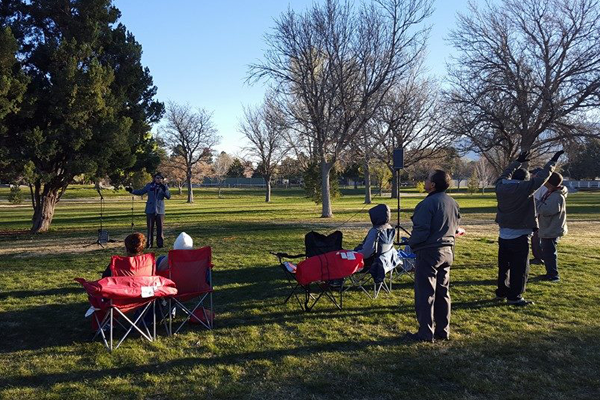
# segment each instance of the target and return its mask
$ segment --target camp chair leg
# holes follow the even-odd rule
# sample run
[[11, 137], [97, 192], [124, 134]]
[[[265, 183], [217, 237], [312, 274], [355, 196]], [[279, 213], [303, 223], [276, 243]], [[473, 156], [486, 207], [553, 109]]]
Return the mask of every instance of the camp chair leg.
[[209, 321], [210, 329], [213, 329], [214, 327], [214, 320], [213, 301], [213, 294], [212, 291], [209, 295], [210, 311], [210, 321], [207, 317], [206, 320]]
[[106, 321], [109, 321], [110, 313], [106, 313], [101, 323], [97, 316], [98, 315], [95, 315], [96, 321], [98, 325], [98, 329], [95, 334], [92, 340], [94, 340], [98, 334], [99, 333], [100, 333], [103, 343], [107, 349], [110, 349], [109, 346], [104, 330], [108, 322]]
[[172, 300], [173, 299], [169, 298], [168, 309], [169, 318], [168, 335], [171, 336], [173, 335], [172, 326], [173, 313], [172, 312]]
[[157, 324], [156, 317], [156, 300], [157, 302], [156, 298], [152, 303], [153, 305], [152, 309], [153, 315], [153, 340], [156, 340], [157, 337], [156, 332], [156, 322]]
[[114, 321], [113, 309], [111, 306], [110, 311], [110, 327], [109, 325], [110, 333], [110, 346], [109, 350], [112, 351], [113, 349], [113, 331], [114, 325], [113, 321]]
[[343, 292], [340, 291], [340, 299], [338, 303], [338, 301], [335, 297], [329, 290], [325, 289], [322, 293], [326, 295], [336, 307], [340, 310], [342, 310], [343, 302]]
[[[144, 333], [137, 325], [139, 322], [145, 315], [150, 307], [151, 303], [148, 303], [141, 312], [135, 320], [136, 321], [131, 321], [125, 314], [118, 309], [116, 309], [117, 313], [122, 317], [130, 324], [129, 328], [120, 340], [114, 349], [118, 348], [125, 339], [128, 336], [132, 329], [134, 329], [140, 333], [144, 338], [151, 342], [153, 341], [152, 337], [148, 334]], [[112, 342], [112, 336], [111, 339]]]
[[287, 297], [283, 303], [284, 304], [286, 304], [295, 293], [297, 289], [300, 285], [301, 284], [296, 283], [295, 287], [293, 289]]
[[[183, 310], [186, 315], [186, 317], [183, 322], [182, 322], [174, 333], [176, 335], [186, 322], [192, 318], [193, 318], [202, 325], [208, 329], [211, 329], [210, 323], [205, 312], [205, 316], [207, 319], [207, 323], [203, 322], [197, 317], [194, 314], [197, 308], [201, 306], [208, 295], [213, 293], [206, 293], [198, 302], [194, 308], [191, 311], [182, 303], [179, 300], [175, 299], [174, 300], [177, 306]], [[212, 295], [210, 299], [212, 300]], [[212, 301], [211, 305], [212, 308]]]
[[[305, 301], [303, 306], [301, 303], [301, 308], [306, 312], [310, 312], [312, 309], [318, 302], [325, 292], [323, 291], [322, 290], [316, 298], [311, 292], [310, 294], [310, 285], [305, 286]], [[313, 300], [312, 304], [310, 304], [310, 300]]]

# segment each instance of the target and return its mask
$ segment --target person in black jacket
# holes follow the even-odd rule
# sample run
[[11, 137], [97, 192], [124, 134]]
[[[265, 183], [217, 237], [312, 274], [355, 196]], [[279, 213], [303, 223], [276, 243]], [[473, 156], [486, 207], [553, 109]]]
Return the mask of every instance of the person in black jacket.
[[436, 170], [431, 172], [425, 182], [425, 190], [430, 194], [416, 206], [413, 217], [413, 229], [408, 243], [416, 255], [415, 282], [415, 309], [419, 326], [418, 333], [408, 333], [407, 338], [411, 340], [432, 342], [436, 339], [449, 340], [449, 328], [451, 308], [451, 301], [449, 291], [450, 268], [454, 258], [453, 249], [455, 241], [455, 236], [458, 232], [460, 216], [458, 203], [444, 192], [450, 185], [450, 176], [445, 171]]
[[548, 179], [552, 173], [559, 158], [565, 152], [561, 150], [554, 154], [542, 170], [536, 173], [535, 177], [530, 178], [529, 172], [521, 166], [529, 160], [530, 153], [526, 151], [521, 153], [517, 159], [506, 168], [496, 182], [496, 191], [497, 205], [496, 222], [499, 226], [498, 275], [496, 294], [496, 300], [502, 300], [506, 299], [508, 304], [519, 306], [526, 306], [533, 303], [523, 298], [529, 273], [529, 241], [532, 234], [538, 227], [534, 194]]

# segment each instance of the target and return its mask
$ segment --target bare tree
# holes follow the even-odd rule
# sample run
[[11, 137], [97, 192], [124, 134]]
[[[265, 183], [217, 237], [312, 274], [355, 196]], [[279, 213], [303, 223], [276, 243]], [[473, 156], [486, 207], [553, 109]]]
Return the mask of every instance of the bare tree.
[[[159, 167], [160, 171], [167, 177], [169, 182], [173, 183], [177, 186], [179, 195], [181, 195], [183, 187], [187, 184], [187, 176], [185, 160], [182, 156], [175, 154], [162, 161]], [[201, 183], [205, 176], [210, 175], [209, 166], [206, 161], [202, 160], [195, 164], [192, 170], [192, 174], [191, 183]]]
[[181, 105], [171, 102], [167, 106], [166, 117], [165, 115], [166, 123], [161, 132], [166, 144], [170, 146], [175, 154], [182, 157], [185, 167], [188, 196], [187, 203], [193, 203], [192, 179], [194, 166], [203, 158], [209, 157], [212, 149], [220, 140], [212, 121], [212, 114], [204, 109], [193, 110], [189, 105]]
[[478, 161], [476, 161], [475, 168], [477, 172], [478, 179], [481, 186], [482, 193], [485, 193], [485, 189], [493, 183], [499, 175], [496, 172], [489, 162], [485, 157], [480, 157]]
[[445, 128], [445, 114], [439, 99], [437, 82], [430, 79], [425, 79], [420, 76], [420, 64], [415, 69], [403, 80], [394, 86], [387, 94], [381, 106], [374, 116], [374, 131], [378, 141], [381, 145], [375, 148], [378, 159], [387, 165], [393, 175], [392, 184], [392, 197], [396, 198], [397, 188], [397, 177], [393, 165], [393, 152], [395, 148], [404, 148], [404, 167], [408, 168], [421, 160], [439, 157], [450, 144], [451, 137]]
[[163, 160], [161, 160], [161, 164], [159, 166], [160, 171], [168, 178], [168, 182], [177, 186], [178, 190], [178, 194], [181, 195], [183, 186], [186, 184], [186, 172], [185, 161], [183, 157], [179, 155], [173, 155]]
[[362, 132], [355, 138], [351, 144], [350, 154], [350, 158], [354, 160], [362, 160], [362, 168], [364, 177], [365, 193], [365, 197], [364, 204], [372, 204], [372, 188], [371, 177], [372, 175], [371, 166], [377, 150], [377, 147], [381, 145], [379, 139], [375, 133], [376, 125], [375, 127], [371, 119], [363, 128]]
[[304, 14], [298, 14], [290, 9], [277, 20], [273, 32], [267, 35], [267, 49], [263, 62], [250, 66], [250, 81], [270, 77], [278, 91], [289, 99], [287, 111], [298, 127], [297, 131], [320, 165], [322, 180], [322, 217], [332, 217], [330, 196], [329, 173], [340, 154], [359, 133], [381, 103], [383, 98], [391, 86], [410, 69], [416, 55], [422, 51], [426, 37], [427, 28], [419, 28], [420, 23], [432, 13], [431, 0], [381, 0], [362, 4], [358, 11], [349, 1], [342, 4], [337, 0], [327, 0], [323, 5], [315, 3]]
[[218, 197], [221, 198], [221, 193], [222, 185], [225, 179], [230, 168], [234, 161], [233, 157], [232, 157], [223, 151], [216, 158], [213, 164], [213, 176], [217, 179], [218, 183]]
[[286, 125], [279, 109], [275, 103], [267, 96], [264, 102], [260, 107], [255, 109], [249, 108], [244, 108], [244, 120], [241, 121], [239, 129], [249, 141], [251, 145], [248, 149], [251, 155], [258, 160], [258, 172], [262, 175], [266, 185], [265, 201], [270, 203], [271, 195], [271, 181], [278, 165], [288, 153], [289, 149], [286, 140]]
[[451, 33], [450, 40], [459, 52], [449, 70], [451, 88], [446, 95], [454, 117], [448, 127], [455, 135], [466, 139], [467, 146], [485, 157], [499, 170], [506, 165], [501, 165], [521, 151], [530, 150], [541, 153], [558, 144], [578, 138], [599, 135], [585, 123], [591, 109], [599, 106], [600, 86], [600, 5], [598, 0], [504, 0], [501, 4], [489, 2], [481, 9], [472, 1], [468, 15], [459, 15], [457, 28]]

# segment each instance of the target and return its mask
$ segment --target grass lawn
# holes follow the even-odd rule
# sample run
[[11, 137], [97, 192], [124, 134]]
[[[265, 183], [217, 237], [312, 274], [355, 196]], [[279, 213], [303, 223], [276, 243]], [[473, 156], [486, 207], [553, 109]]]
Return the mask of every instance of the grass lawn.
[[[190, 326], [174, 337], [162, 336], [152, 344], [133, 336], [111, 355], [99, 341], [91, 342], [90, 320], [83, 317], [88, 305], [86, 294], [73, 278], [97, 279], [112, 254], [122, 254], [122, 240], [131, 229], [131, 198], [123, 192], [107, 192], [104, 225], [116, 242], [103, 249], [91, 244], [96, 239], [99, 205], [89, 188], [72, 188], [59, 204], [50, 233], [34, 236], [22, 232], [30, 227], [31, 205], [11, 206], [5, 201], [7, 189], [1, 188], [0, 199], [0, 398], [247, 398], [328, 399], [332, 398], [387, 399], [600, 399], [600, 193], [575, 193], [568, 197], [569, 233], [559, 244], [560, 284], [536, 281], [544, 267], [532, 266], [526, 297], [537, 303], [527, 308], [516, 308], [493, 302], [496, 275], [497, 227], [493, 223], [495, 200], [493, 194], [480, 195], [456, 194], [468, 235], [458, 240], [452, 273], [452, 341], [432, 344], [410, 344], [401, 340], [405, 332], [416, 330], [411, 279], [405, 276], [391, 293], [372, 300], [359, 292], [348, 292], [342, 312], [323, 301], [310, 313], [303, 313], [295, 303], [282, 304], [289, 290], [270, 250], [303, 252], [303, 235], [312, 229], [326, 233], [338, 228], [343, 231], [346, 248], [357, 246], [370, 226], [361, 191], [348, 191], [333, 204], [334, 219], [319, 219], [320, 208], [294, 190], [274, 190], [272, 203], [265, 204], [261, 190], [224, 190], [222, 199], [217, 198], [216, 189], [197, 190], [194, 205], [185, 204], [185, 196], [176, 196], [167, 203], [166, 234], [168, 247], [182, 229], [192, 236], [196, 245], [210, 245], [213, 249], [216, 323], [213, 332]], [[412, 192], [403, 195], [401, 220], [409, 227], [408, 218], [423, 195]], [[144, 202], [137, 197], [133, 205], [135, 230], [145, 231]], [[385, 202], [395, 209], [395, 199], [375, 197], [374, 202]]]

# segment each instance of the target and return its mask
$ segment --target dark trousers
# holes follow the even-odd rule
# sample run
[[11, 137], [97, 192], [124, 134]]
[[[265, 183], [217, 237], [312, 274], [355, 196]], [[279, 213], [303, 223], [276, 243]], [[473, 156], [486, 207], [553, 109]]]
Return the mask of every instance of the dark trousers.
[[551, 278], [559, 276], [557, 265], [557, 250], [558, 238], [542, 238], [541, 241], [543, 256], [544, 264], [546, 268], [546, 272], [547, 276]]
[[498, 287], [496, 291], [496, 295], [502, 297], [507, 297], [508, 300], [517, 300], [521, 299], [526, 287], [529, 270], [529, 235], [523, 235], [515, 239], [505, 239], [499, 238], [498, 267], [499, 267], [498, 276]]
[[164, 238], [163, 234], [164, 214], [147, 214], [147, 247], [152, 247], [154, 242], [153, 237], [154, 230], [154, 226], [156, 226], [156, 241], [158, 247], [163, 247]]
[[531, 249], [533, 258], [539, 260], [543, 260], [543, 256], [541, 244], [541, 240], [538, 234], [538, 231], [535, 231], [532, 236], [531, 243]]
[[448, 338], [451, 309], [451, 300], [449, 292], [450, 270], [453, 260], [453, 249], [449, 246], [435, 248], [429, 248], [417, 251], [415, 275], [415, 307], [419, 328], [418, 334], [422, 339], [429, 340], [433, 339], [434, 335], [441, 338]]

